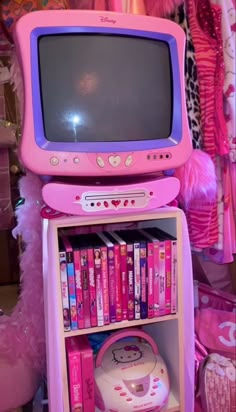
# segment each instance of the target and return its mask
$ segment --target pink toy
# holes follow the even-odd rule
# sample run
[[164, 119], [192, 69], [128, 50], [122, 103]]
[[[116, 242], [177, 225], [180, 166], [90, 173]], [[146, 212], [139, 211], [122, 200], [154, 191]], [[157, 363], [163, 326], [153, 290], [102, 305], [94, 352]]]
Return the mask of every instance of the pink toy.
[[[186, 112], [184, 78], [184, 56], [185, 36], [183, 30], [172, 21], [145, 16], [107, 12], [67, 10], [28, 13], [16, 23], [15, 40], [21, 63], [24, 80], [25, 109], [20, 153], [22, 161], [27, 168], [38, 174], [52, 176], [115, 176], [140, 175], [174, 168], [183, 164], [190, 156], [192, 148]], [[106, 52], [99, 62], [103, 61], [102, 68], [98, 65], [98, 60], [86, 53], [91, 39], [93, 47]], [[119, 44], [120, 57], [113, 62], [112, 54], [115, 44]], [[70, 55], [70, 64], [64, 65], [62, 47]], [[75, 60], [77, 47], [81, 49], [80, 60]], [[133, 44], [138, 51], [134, 57], [129, 51], [134, 49]], [[127, 76], [120, 78], [120, 72], [126, 72]], [[142, 73], [149, 73], [144, 79]], [[62, 74], [55, 77], [55, 72]], [[147, 90], [145, 97], [142, 90]], [[150, 45], [144, 48], [142, 44]]]
[[21, 179], [20, 184], [20, 192], [25, 201], [24, 205], [20, 206], [16, 211], [18, 222], [17, 226], [14, 230], [14, 236], [21, 235], [26, 245], [26, 249], [21, 256], [20, 262], [22, 291], [19, 300], [10, 317], [6, 316], [0, 316], [0, 391], [1, 395], [0, 404], [0, 411], [3, 412], [14, 409], [28, 402], [33, 398], [44, 370], [45, 362], [44, 314], [43, 305], [42, 267], [41, 236], [41, 226], [40, 207], [42, 201], [41, 196], [41, 189], [42, 185], [38, 177], [29, 174]]
[[[143, 412], [152, 410], [156, 412], [162, 409], [167, 404], [169, 393], [169, 380], [166, 366], [158, 351], [156, 344], [152, 338], [146, 333], [139, 329], [129, 329], [114, 333], [109, 337], [106, 340], [98, 353], [96, 360], [95, 379], [96, 383], [95, 392], [95, 399], [96, 405], [101, 412], [107, 412], [113, 410], [121, 412], [129, 412], [132, 401], [132, 409], [138, 412], [143, 410]], [[142, 338], [145, 342], [136, 341], [132, 337]]]

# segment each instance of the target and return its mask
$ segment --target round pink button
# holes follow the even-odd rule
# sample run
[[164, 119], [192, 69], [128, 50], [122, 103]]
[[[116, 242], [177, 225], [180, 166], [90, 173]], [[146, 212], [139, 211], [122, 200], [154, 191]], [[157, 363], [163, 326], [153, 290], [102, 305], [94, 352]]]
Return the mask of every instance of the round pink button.
[[152, 391], [151, 396], [155, 396], [156, 394], [157, 393], [153, 392]]
[[121, 391], [120, 396], [126, 396], [128, 394], [124, 392], [122, 392]]
[[113, 388], [117, 391], [118, 391], [122, 389], [122, 387], [121, 386], [117, 386]]
[[127, 398], [126, 400], [127, 402], [131, 402], [132, 400], [132, 398]]
[[151, 388], [156, 389], [158, 388], [158, 385], [152, 385], [154, 386]]
[[154, 377], [153, 382], [158, 382], [159, 380], [159, 378], [155, 378]]

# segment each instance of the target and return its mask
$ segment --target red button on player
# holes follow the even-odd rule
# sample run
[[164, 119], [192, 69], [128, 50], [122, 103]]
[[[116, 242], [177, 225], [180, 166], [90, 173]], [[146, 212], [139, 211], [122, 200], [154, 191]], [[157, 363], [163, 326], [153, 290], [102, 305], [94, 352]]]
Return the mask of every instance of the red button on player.
[[127, 395], [127, 393], [123, 392], [122, 393], [121, 391], [120, 396], [122, 396], [122, 397]]
[[124, 202], [124, 206], [127, 206], [128, 204], [128, 200], [125, 200]]
[[117, 386], [113, 388], [117, 391], [118, 391], [122, 389], [122, 387], [121, 386]]
[[108, 208], [109, 205], [107, 201], [105, 201], [104, 204], [105, 208]]

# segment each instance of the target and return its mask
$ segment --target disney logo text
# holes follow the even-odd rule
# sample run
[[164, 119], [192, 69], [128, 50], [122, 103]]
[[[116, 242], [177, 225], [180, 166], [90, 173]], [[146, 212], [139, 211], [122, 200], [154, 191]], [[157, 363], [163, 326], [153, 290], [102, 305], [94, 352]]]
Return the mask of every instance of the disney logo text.
[[116, 20], [114, 19], [112, 19], [106, 16], [100, 16], [101, 23], [102, 22], [115, 24], [116, 22]]

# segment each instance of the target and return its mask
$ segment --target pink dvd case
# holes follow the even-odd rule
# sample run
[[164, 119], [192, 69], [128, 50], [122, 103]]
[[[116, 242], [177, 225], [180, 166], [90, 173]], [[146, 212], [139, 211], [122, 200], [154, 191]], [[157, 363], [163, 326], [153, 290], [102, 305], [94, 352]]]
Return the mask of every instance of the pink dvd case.
[[101, 256], [101, 249], [100, 247], [96, 247], [95, 249], [94, 247], [94, 265], [96, 284], [96, 296], [97, 316], [97, 326], [103, 326], [104, 324], [104, 314], [103, 305], [104, 307], [103, 298], [103, 292], [102, 277]]
[[70, 310], [70, 315], [71, 329], [74, 330], [78, 329], [77, 303], [76, 298], [76, 291], [75, 278], [73, 249], [72, 245], [68, 237], [65, 235], [61, 233], [60, 236], [65, 248], [66, 254], [67, 273], [68, 283], [69, 298]]
[[148, 318], [153, 318], [154, 316], [154, 244], [148, 240], [147, 245], [147, 261], [148, 281]]
[[[150, 306], [148, 302], [149, 313], [148, 311], [148, 317], [159, 317], [159, 291], [160, 287], [159, 282], [159, 240], [151, 234], [148, 227], [147, 229], [139, 231], [148, 239], [148, 301], [150, 304]], [[151, 309], [153, 305], [153, 310]]]
[[165, 242], [165, 271], [166, 275], [165, 284], [165, 314], [167, 315], [171, 313], [171, 269], [172, 264], [171, 257], [171, 243], [172, 243], [170, 239], [166, 239]]
[[90, 307], [89, 286], [89, 282], [88, 263], [87, 248], [81, 248], [80, 252], [81, 254], [81, 261], [82, 281], [83, 290], [84, 310], [84, 326], [85, 328], [89, 328], [91, 327], [90, 316]]
[[159, 277], [159, 315], [165, 315], [166, 311], [165, 305], [166, 293], [166, 257], [165, 244], [165, 240], [156, 227], [152, 227], [145, 230], [153, 236], [156, 241], [158, 241], [159, 245], [158, 250], [158, 256]]
[[96, 294], [96, 283], [95, 279], [94, 262], [94, 257], [93, 248], [88, 248], [87, 252], [88, 264], [88, 268], [89, 288], [89, 296], [90, 316], [90, 323], [91, 327], [96, 327], [97, 325], [97, 315]]
[[82, 282], [81, 261], [80, 250], [78, 249], [74, 249], [74, 265], [75, 273], [76, 289], [77, 307], [78, 325], [79, 329], [83, 329], [85, 327], [84, 320], [84, 310], [83, 293]]
[[106, 233], [102, 232], [104, 233], [98, 233], [98, 235], [101, 239], [106, 245], [107, 249], [107, 256], [108, 274], [109, 296], [109, 308], [110, 322], [112, 323], [116, 322], [116, 287], [115, 268], [114, 247], [114, 243], [107, 237]]
[[[82, 377], [82, 363], [81, 359], [80, 350], [78, 346], [78, 337], [71, 337], [66, 339], [67, 366], [68, 372], [69, 387], [70, 405], [70, 411], [73, 412], [79, 410], [82, 412], [86, 410], [83, 407], [83, 400]], [[83, 373], [84, 375], [84, 370]]]
[[106, 325], [110, 323], [109, 299], [109, 286], [108, 271], [107, 252], [107, 247], [102, 245], [101, 250], [101, 261], [102, 279], [103, 299], [103, 309], [104, 325]]
[[127, 320], [128, 318], [128, 292], [127, 271], [127, 247], [126, 243], [117, 233], [112, 231], [111, 235], [114, 239], [119, 245], [120, 249], [120, 273], [121, 291], [122, 313], [122, 320]]
[[171, 313], [173, 314], [177, 312], [177, 290], [178, 272], [177, 247], [177, 240], [172, 240], [172, 250], [171, 269]]
[[69, 331], [71, 330], [70, 321], [70, 312], [69, 301], [68, 282], [67, 271], [66, 256], [66, 252], [62, 249], [64, 249], [64, 247], [59, 237], [59, 249], [60, 247], [59, 253], [60, 273], [61, 289], [62, 301], [63, 313], [63, 317], [64, 331]]

